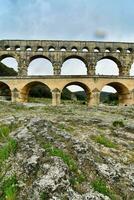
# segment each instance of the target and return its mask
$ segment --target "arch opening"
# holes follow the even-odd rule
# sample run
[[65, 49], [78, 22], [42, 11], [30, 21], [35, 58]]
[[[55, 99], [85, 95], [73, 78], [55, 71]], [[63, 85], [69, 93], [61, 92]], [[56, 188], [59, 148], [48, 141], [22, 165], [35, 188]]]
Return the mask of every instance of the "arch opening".
[[132, 51], [132, 48], [129, 48], [125, 51], [129, 54], [132, 53], [133, 49]]
[[77, 52], [79, 50], [75, 47], [72, 47], [71, 50], [73, 52]]
[[66, 46], [65, 48], [64, 46], [59, 49], [64, 52], [66, 51]]
[[32, 51], [32, 50], [31, 46], [26, 46], [26, 51]]
[[16, 45], [15, 48], [16, 51], [20, 51], [21, 49], [19, 45]]
[[39, 46], [37, 47], [37, 51], [42, 52], [44, 50], [43, 47]]
[[24, 102], [37, 103], [51, 104], [51, 100], [52, 96], [50, 89], [47, 85], [41, 82], [35, 81], [33, 82], [31, 82], [24, 86], [21, 92], [22, 101]]
[[117, 48], [116, 51], [117, 53], [121, 53], [122, 52], [122, 48]]
[[111, 48], [106, 48], [105, 51], [106, 53], [110, 53], [111, 52]]
[[39, 57], [33, 57], [32, 56], [31, 61], [28, 67], [28, 75], [51, 75], [53, 74], [53, 70], [52, 63], [46, 58], [42, 56], [37, 56]]
[[6, 45], [5, 48], [5, 50], [10, 51], [11, 49], [12, 48], [8, 45]]
[[130, 69], [130, 76], [134, 76], [134, 63], [133, 63]]
[[99, 53], [100, 52], [100, 48], [99, 47], [95, 47], [94, 49], [94, 53]]
[[119, 68], [117, 64], [113, 59], [109, 58], [105, 57], [107, 58], [102, 58], [102, 59], [98, 61], [95, 70], [96, 68], [95, 74], [98, 75], [114, 75], [118, 76], [119, 74]]
[[102, 88], [100, 95], [100, 102], [105, 104], [112, 105], [116, 105], [123, 104], [127, 105], [128, 102], [127, 101], [129, 96], [129, 92], [128, 88], [124, 85], [120, 83], [116, 82], [112, 82], [107, 84]]
[[64, 87], [61, 94], [61, 99], [63, 104], [72, 104], [72, 103], [76, 104], [80, 105], [78, 104], [82, 104], [84, 105], [89, 103], [90, 95], [90, 91], [88, 87], [84, 84], [79, 82], [74, 82], [70, 83], [65, 86]]
[[0, 101], [11, 101], [11, 91], [8, 85], [2, 82], [0, 82]]
[[51, 52], [55, 51], [55, 48], [52, 46], [50, 46], [48, 50]]
[[81, 59], [74, 57], [70, 57], [72, 58], [67, 58], [63, 64], [61, 70], [61, 75], [87, 75], [87, 70], [86, 65]]
[[89, 52], [89, 51], [88, 47], [84, 47], [82, 50], [82, 52]]
[[0, 66], [0, 76], [17, 76], [18, 72], [18, 64], [17, 60], [13, 57], [8, 55], [4, 55], [1, 57]]

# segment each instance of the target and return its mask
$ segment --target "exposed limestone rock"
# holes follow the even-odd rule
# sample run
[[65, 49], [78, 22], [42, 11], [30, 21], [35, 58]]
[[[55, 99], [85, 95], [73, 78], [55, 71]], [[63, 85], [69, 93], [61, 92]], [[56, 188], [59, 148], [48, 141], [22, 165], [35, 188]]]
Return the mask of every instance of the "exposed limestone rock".
[[[1, 173], [5, 177], [0, 180], [0, 189], [4, 181], [7, 178], [15, 174], [17, 178], [19, 190], [17, 198], [20, 200], [40, 200], [44, 199], [53, 200], [111, 200], [113, 194], [116, 200], [132, 199], [134, 192], [134, 173], [133, 144], [134, 144], [132, 131], [128, 129], [126, 132], [127, 122], [123, 129], [113, 127], [112, 123], [107, 116], [107, 114], [102, 117], [102, 113], [103, 107], [101, 111], [95, 112], [91, 108], [87, 118], [89, 119], [79, 118], [79, 113], [75, 114], [76, 120], [71, 121], [71, 117], [74, 118], [74, 115], [66, 115], [62, 118], [65, 122], [61, 129], [57, 121], [56, 124], [56, 117], [52, 115], [50, 116], [46, 113], [41, 116], [33, 117], [29, 116], [25, 117], [11, 117], [11, 123], [20, 123], [20, 126], [9, 135], [16, 140], [18, 144], [18, 148], [15, 157], [12, 153], [4, 163]], [[102, 134], [111, 141], [116, 144], [117, 147], [113, 148], [108, 147], [104, 144], [91, 138]], [[106, 183], [108, 192], [104, 193], [97, 190], [91, 183], [97, 179], [102, 180]], [[102, 125], [105, 123], [109, 125], [106, 127]], [[81, 110], [79, 112], [83, 114], [85, 111]], [[58, 119], [60, 124], [61, 121], [60, 116]], [[112, 118], [114, 122], [115, 113]], [[82, 125], [82, 120], [84, 121], [84, 125]], [[69, 129], [71, 124], [73, 128]], [[6, 119], [3, 124], [7, 123]], [[93, 114], [98, 116], [93, 117]]]

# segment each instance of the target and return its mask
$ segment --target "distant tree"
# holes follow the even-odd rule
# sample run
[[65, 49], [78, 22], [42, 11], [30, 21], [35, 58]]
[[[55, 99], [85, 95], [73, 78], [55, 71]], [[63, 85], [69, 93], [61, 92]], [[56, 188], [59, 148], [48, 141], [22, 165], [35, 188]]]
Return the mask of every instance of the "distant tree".
[[47, 98], [51, 98], [52, 95], [51, 94], [50, 89], [46, 86], [42, 84], [38, 84], [34, 86], [33, 86], [29, 92], [29, 96], [32, 97], [36, 97], [40, 98], [43, 97]]
[[12, 68], [8, 67], [2, 63], [0, 61], [0, 76], [17, 76], [18, 73]]

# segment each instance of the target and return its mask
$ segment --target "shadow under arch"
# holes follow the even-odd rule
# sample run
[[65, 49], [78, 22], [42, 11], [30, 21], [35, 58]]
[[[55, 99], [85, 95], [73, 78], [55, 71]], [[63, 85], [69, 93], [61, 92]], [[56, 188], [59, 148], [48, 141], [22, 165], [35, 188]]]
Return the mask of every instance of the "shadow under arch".
[[128, 87], [123, 84], [119, 82], [111, 82], [106, 84], [101, 88], [101, 92], [105, 85], [106, 86], [110, 86], [116, 90], [117, 91], [117, 95], [119, 103], [119, 105], [127, 105], [128, 104], [128, 100], [130, 97], [130, 93]]
[[8, 84], [0, 81], [0, 100], [6, 100], [11, 101], [11, 90]]
[[61, 93], [63, 93], [63, 90], [65, 90], [65, 88], [67, 88], [69, 86], [77, 86], [81, 87], [84, 91], [86, 95], [86, 104], [89, 105], [91, 91], [88, 86], [84, 83], [75, 81], [71, 82], [70, 82], [65, 85], [64, 86], [61, 91], [62, 91]]
[[53, 73], [53, 68], [51, 59], [49, 57], [42, 55], [33, 55], [35, 56], [31, 56], [29, 61], [28, 68], [28, 75], [52, 75]]
[[[49, 86], [44, 83], [43, 83], [39, 81], [34, 81], [27, 83], [21, 90], [21, 101], [24, 102], [29, 102], [29, 96], [36, 98], [52, 98], [51, 90], [50, 90]], [[44, 91], [43, 89], [44, 87]], [[38, 102], [37, 100], [36, 102]], [[34, 99], [33, 100], [34, 102]]]

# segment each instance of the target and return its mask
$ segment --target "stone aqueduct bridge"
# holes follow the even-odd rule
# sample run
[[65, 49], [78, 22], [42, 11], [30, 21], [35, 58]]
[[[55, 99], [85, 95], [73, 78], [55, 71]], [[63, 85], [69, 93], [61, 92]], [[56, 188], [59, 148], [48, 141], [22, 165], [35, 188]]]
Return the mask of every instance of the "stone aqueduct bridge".
[[[134, 104], [134, 77], [130, 77], [129, 74], [130, 68], [134, 61], [134, 43], [103, 42], [77, 41], [58, 41], [32, 40], [0, 40], [0, 58], [1, 60], [7, 57], [12, 57], [16, 59], [18, 63], [18, 77], [0, 77], [0, 86], [6, 85], [10, 88], [11, 94], [12, 102], [26, 102], [28, 98], [29, 91], [32, 86], [38, 83], [42, 83], [48, 86], [52, 93], [52, 105], [60, 105], [61, 93], [64, 87], [74, 84], [81, 86], [85, 91], [87, 95], [88, 99], [88, 105], [99, 105], [99, 100], [100, 92], [105, 85], [113, 86], [117, 91], [119, 96], [119, 100], [120, 104]], [[28, 76], [27, 74], [29, 63], [36, 58], [45, 58], [49, 60], [52, 64], [53, 68], [53, 75], [49, 76]], [[87, 75], [61, 75], [61, 69], [64, 62], [71, 58], [77, 58], [81, 60], [85, 63], [87, 70]], [[113, 60], [117, 65], [119, 69], [119, 76], [99, 76], [95, 75], [95, 69], [96, 63], [100, 60], [106, 58]]]

